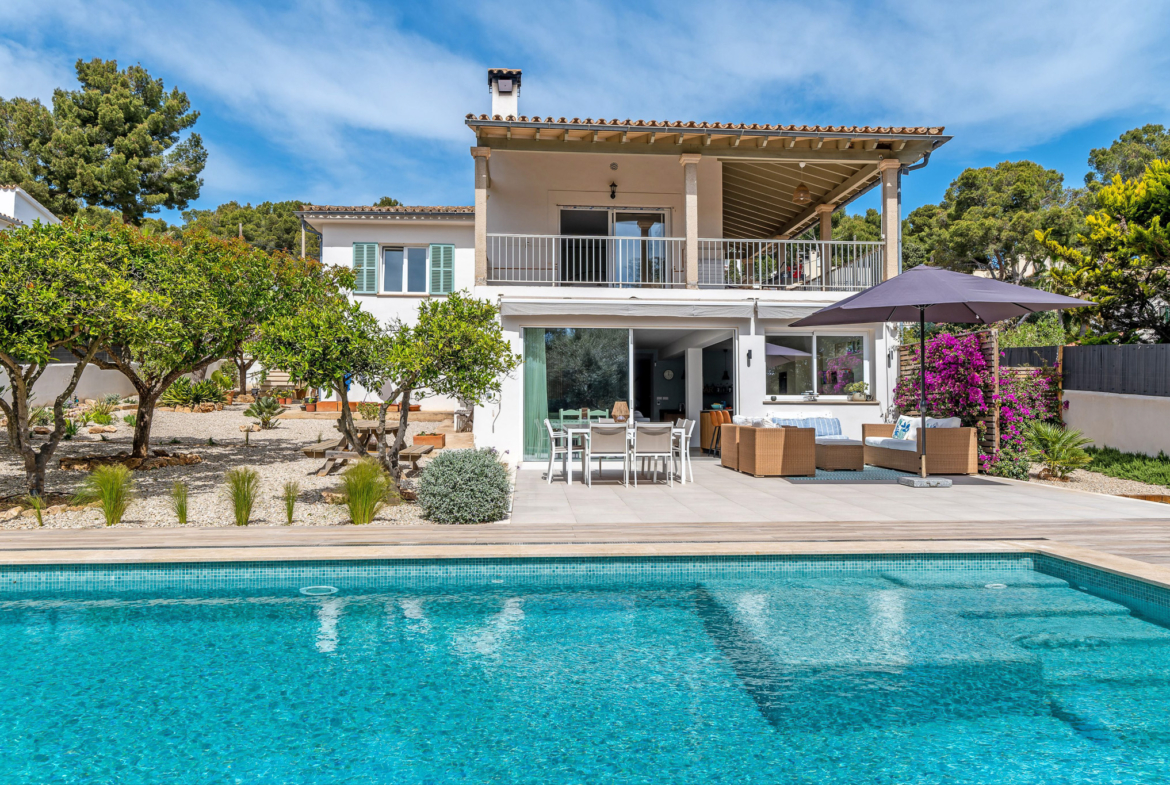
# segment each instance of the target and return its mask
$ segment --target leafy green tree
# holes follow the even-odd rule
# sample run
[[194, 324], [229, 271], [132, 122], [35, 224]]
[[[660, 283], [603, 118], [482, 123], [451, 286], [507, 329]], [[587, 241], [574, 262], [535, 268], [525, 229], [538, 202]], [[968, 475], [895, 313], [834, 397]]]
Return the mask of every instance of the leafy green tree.
[[18, 98], [7, 100], [0, 98], [0, 185], [18, 185], [59, 218], [71, 215], [78, 209], [77, 200], [48, 180], [48, 170], [37, 153], [51, 144], [54, 129], [54, 120], [51, 112], [37, 100]]
[[270, 255], [239, 241], [220, 240], [199, 231], [185, 234], [181, 242], [155, 233], [133, 230], [125, 235], [129, 252], [126, 276], [137, 291], [159, 296], [156, 307], [133, 314], [130, 322], [108, 336], [102, 348], [108, 356], [92, 360], [100, 368], [120, 371], [135, 388], [138, 398], [132, 456], [147, 458], [154, 408], [160, 396], [182, 375], [202, 371], [221, 358], [228, 357], [242, 343], [252, 337], [258, 325], [270, 317], [287, 292], [286, 283], [299, 277], [303, 261], [284, 254]]
[[[264, 202], [254, 206], [249, 203], [242, 205], [234, 201], [222, 204], [212, 210], [189, 210], [182, 213], [185, 229], [199, 228], [205, 230], [212, 235], [226, 239], [240, 237], [241, 227], [243, 239], [254, 247], [269, 251], [277, 250], [300, 255], [300, 220], [295, 214], [304, 203], [300, 199], [280, 202]], [[306, 255], [317, 257], [317, 236], [310, 234], [307, 238]]]
[[1093, 194], [1112, 182], [1115, 177], [1130, 180], [1141, 178], [1147, 166], [1156, 159], [1170, 159], [1170, 134], [1161, 124], [1148, 124], [1125, 132], [1107, 148], [1095, 148], [1090, 151], [1088, 163], [1092, 171], [1085, 175], [1085, 184], [1089, 192]]
[[[0, 409], [7, 419], [8, 444], [23, 459], [29, 495], [43, 495], [46, 466], [68, 430], [64, 411], [87, 364], [115, 331], [126, 325], [135, 326], [131, 316], [158, 306], [158, 297], [152, 293], [136, 291], [125, 279], [126, 247], [119, 236], [126, 228], [105, 229], [60, 225], [40, 224], [0, 233], [0, 366], [7, 372], [9, 400], [0, 397]], [[52, 351], [64, 348], [72, 350], [78, 358], [68, 382], [52, 402], [53, 429], [39, 449], [34, 447], [29, 419], [34, 385], [49, 365]]]
[[61, 217], [74, 213], [82, 203], [120, 211], [125, 223], [140, 224], [145, 216], [165, 208], [184, 208], [199, 195], [207, 153], [198, 134], [181, 135], [195, 124], [199, 112], [192, 111], [186, 94], [175, 88], [167, 92], [162, 82], [137, 65], [119, 70], [117, 62], [94, 59], [75, 63], [80, 89], [54, 91], [52, 116], [36, 102], [12, 99], [1, 110], [7, 130], [0, 176], [7, 183], [19, 183]]
[[394, 198], [387, 196], [383, 196], [372, 206], [379, 207], [394, 207], [401, 206], [401, 202]]
[[924, 204], [912, 211], [902, 222], [902, 253], [904, 270], [923, 264], [928, 264], [933, 261], [934, 251], [940, 241], [939, 236], [941, 231], [939, 227], [940, 217], [943, 212], [942, 206], [935, 204]]
[[1026, 283], [1042, 272], [1047, 255], [1045, 245], [1036, 239], [1038, 230], [1048, 232], [1054, 240], [1067, 243], [1075, 237], [1082, 218], [1072, 195], [1063, 188], [1063, 174], [1029, 161], [1012, 162], [1004, 161], [994, 167], [970, 168], [962, 172], [949, 186], [937, 211], [917, 210], [911, 214], [910, 241], [916, 261], [925, 256], [936, 265], [965, 272], [984, 271], [996, 279], [1016, 283]]
[[253, 355], [268, 368], [279, 368], [288, 373], [293, 383], [299, 386], [330, 389], [337, 394], [341, 404], [341, 430], [351, 445], [357, 445], [357, 435], [349, 405], [348, 390], [350, 382], [355, 381], [370, 389], [371, 381], [381, 375], [380, 367], [389, 353], [389, 337], [375, 318], [346, 296], [354, 284], [352, 272], [347, 269], [330, 268], [315, 264], [307, 270], [301, 287], [289, 301], [292, 305], [261, 325], [252, 348]]
[[[389, 340], [385, 345], [386, 350], [359, 380], [366, 389], [382, 391], [383, 400], [379, 408], [379, 427], [380, 459], [384, 467], [396, 477], [400, 475], [398, 458], [406, 436], [411, 398], [414, 393], [424, 391], [456, 398], [473, 406], [479, 405], [499, 391], [503, 377], [517, 367], [521, 358], [513, 353], [500, 325], [498, 308], [492, 303], [457, 292], [447, 297], [425, 300], [420, 304], [417, 321], [414, 325], [395, 324], [388, 331]], [[388, 448], [385, 437], [386, 415], [389, 405], [399, 403], [399, 425], [394, 444]]]
[[846, 214], [842, 209], [832, 213], [832, 239], [843, 241], [879, 241], [882, 235], [881, 224], [881, 215], [879, 211], [870, 207], [864, 214]]
[[1063, 243], [1052, 231], [1036, 231], [1036, 236], [1059, 262], [1050, 271], [1051, 278], [1068, 293], [1094, 301], [1098, 306], [1074, 312], [1077, 319], [1098, 333], [1116, 333], [1118, 342], [1170, 342], [1170, 161], [1156, 160], [1150, 163], [1140, 178], [1127, 180], [1117, 178], [1096, 193], [1100, 208], [1086, 219], [1087, 233], [1077, 239], [1084, 249]]

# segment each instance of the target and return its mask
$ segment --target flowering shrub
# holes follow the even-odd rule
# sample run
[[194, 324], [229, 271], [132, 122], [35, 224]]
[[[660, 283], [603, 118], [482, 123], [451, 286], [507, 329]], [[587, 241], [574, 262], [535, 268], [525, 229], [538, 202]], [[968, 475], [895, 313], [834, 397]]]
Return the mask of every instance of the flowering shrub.
[[[979, 459], [982, 470], [992, 475], [1024, 479], [1028, 477], [1027, 442], [1028, 424], [1034, 421], [1054, 421], [1057, 416], [1053, 385], [1046, 369], [1037, 368], [1026, 374], [1001, 374], [999, 391], [988, 396], [985, 391], [991, 384], [992, 369], [981, 351], [977, 334], [957, 335], [943, 333], [927, 341], [927, 411], [934, 417], [960, 417], [963, 425], [979, 427], [981, 437], [985, 429], [979, 418], [993, 407], [999, 407], [1000, 447], [996, 454], [980, 454]], [[895, 388], [894, 404], [902, 412], [918, 409], [920, 377], [916, 374], [899, 380]], [[918, 347], [912, 346], [911, 359], [917, 361]]]
[[[927, 364], [926, 382], [927, 386], [927, 411], [935, 417], [960, 417], [964, 426], [974, 426], [978, 417], [989, 410], [984, 390], [989, 383], [991, 370], [980, 349], [978, 336], [973, 334], [961, 335], [941, 334], [928, 341], [926, 346]], [[894, 403], [899, 410], [905, 411], [918, 409], [920, 382], [919, 372], [900, 380], [895, 387]], [[918, 359], [918, 346], [911, 348], [911, 359]]]
[[1000, 438], [1000, 449], [996, 455], [980, 455], [980, 463], [985, 472], [998, 476], [1026, 479], [1028, 475], [1027, 446], [1027, 435], [1030, 423], [1037, 421], [1056, 421], [1057, 415], [1052, 395], [1053, 389], [1051, 381], [1042, 368], [1036, 368], [1023, 375], [1001, 375], [998, 393], [993, 397], [999, 408]]

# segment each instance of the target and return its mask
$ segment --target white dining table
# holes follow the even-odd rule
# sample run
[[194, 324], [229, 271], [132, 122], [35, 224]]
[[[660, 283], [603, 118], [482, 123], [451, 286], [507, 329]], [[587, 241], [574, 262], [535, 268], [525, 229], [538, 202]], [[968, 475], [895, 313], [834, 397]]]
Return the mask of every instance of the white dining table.
[[[572, 485], [573, 479], [573, 461], [571, 457], [573, 449], [573, 441], [575, 436], [580, 436], [582, 441], [581, 454], [581, 467], [583, 482], [587, 477], [590, 468], [586, 463], [586, 455], [585, 442], [589, 439], [590, 426], [585, 424], [574, 426], [566, 426], [562, 429], [567, 436], [570, 449], [569, 458], [566, 464], [566, 476], [568, 485]], [[685, 439], [685, 429], [672, 425], [672, 438]], [[627, 428], [629, 449], [633, 449], [633, 434], [634, 428]], [[685, 484], [686, 480], [685, 471], [680, 471], [680, 484]], [[659, 425], [665, 423], [644, 423], [648, 425]], [[635, 472], [637, 467], [632, 467]]]

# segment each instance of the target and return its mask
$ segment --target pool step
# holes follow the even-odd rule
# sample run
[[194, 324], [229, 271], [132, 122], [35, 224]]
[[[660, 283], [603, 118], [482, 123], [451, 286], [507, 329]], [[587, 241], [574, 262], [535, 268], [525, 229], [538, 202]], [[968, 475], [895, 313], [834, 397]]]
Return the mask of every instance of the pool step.
[[1041, 660], [1046, 683], [1056, 686], [1068, 686], [1092, 683], [1139, 686], [1170, 686], [1170, 651], [1163, 647], [1116, 648], [1111, 647], [1092, 650], [1061, 648], [1035, 652]]
[[997, 619], [985, 621], [993, 632], [1025, 649], [1037, 650], [1054, 649], [1092, 649], [1122, 647], [1170, 647], [1170, 631], [1131, 616], [1102, 616], [1073, 617], [1061, 616]]
[[1029, 570], [980, 571], [976, 573], [948, 571], [889, 571], [881, 573], [881, 577], [899, 586], [916, 589], [982, 589], [988, 584], [1001, 584], [1008, 588], [1068, 588], [1068, 583], [1062, 579]]
[[[706, 582], [697, 587], [696, 609], [713, 641], [725, 655], [766, 720], [783, 732], [818, 732], [1015, 714], [1040, 715], [1050, 712], [1037, 656], [996, 636], [985, 635], [973, 623], [957, 616], [929, 614], [927, 608], [907, 602], [907, 593], [896, 589], [833, 596], [828, 602], [825, 593], [788, 588], [777, 591]], [[818, 623], [808, 625], [810, 609]]]
[[1170, 724], [1165, 720], [1170, 712], [1170, 687], [1163, 685], [1144, 687], [1121, 687], [1114, 685], [1083, 685], [1079, 687], [1063, 688], [1053, 691], [1054, 716], [1064, 713], [1077, 719], [1085, 727], [1091, 729], [1101, 744], [1170, 745]]
[[1127, 616], [1131, 613], [1126, 607], [1091, 595], [1071, 590], [1053, 591], [1047, 589], [1021, 588], [987, 589], [964, 589], [926, 590], [912, 592], [907, 601], [924, 606], [936, 613], [952, 613], [967, 619], [991, 619], [1099, 616]]

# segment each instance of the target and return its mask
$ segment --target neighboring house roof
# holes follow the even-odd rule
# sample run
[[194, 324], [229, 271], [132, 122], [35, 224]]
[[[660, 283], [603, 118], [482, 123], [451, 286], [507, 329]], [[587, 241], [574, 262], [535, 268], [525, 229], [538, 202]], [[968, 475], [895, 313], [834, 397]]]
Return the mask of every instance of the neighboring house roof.
[[302, 219], [315, 220], [334, 218], [365, 220], [420, 221], [436, 221], [459, 222], [472, 220], [474, 214], [474, 206], [398, 206], [392, 207], [354, 206], [304, 205], [295, 214]]
[[16, 218], [0, 212], [0, 223], [9, 226], [24, 226], [23, 222]]

